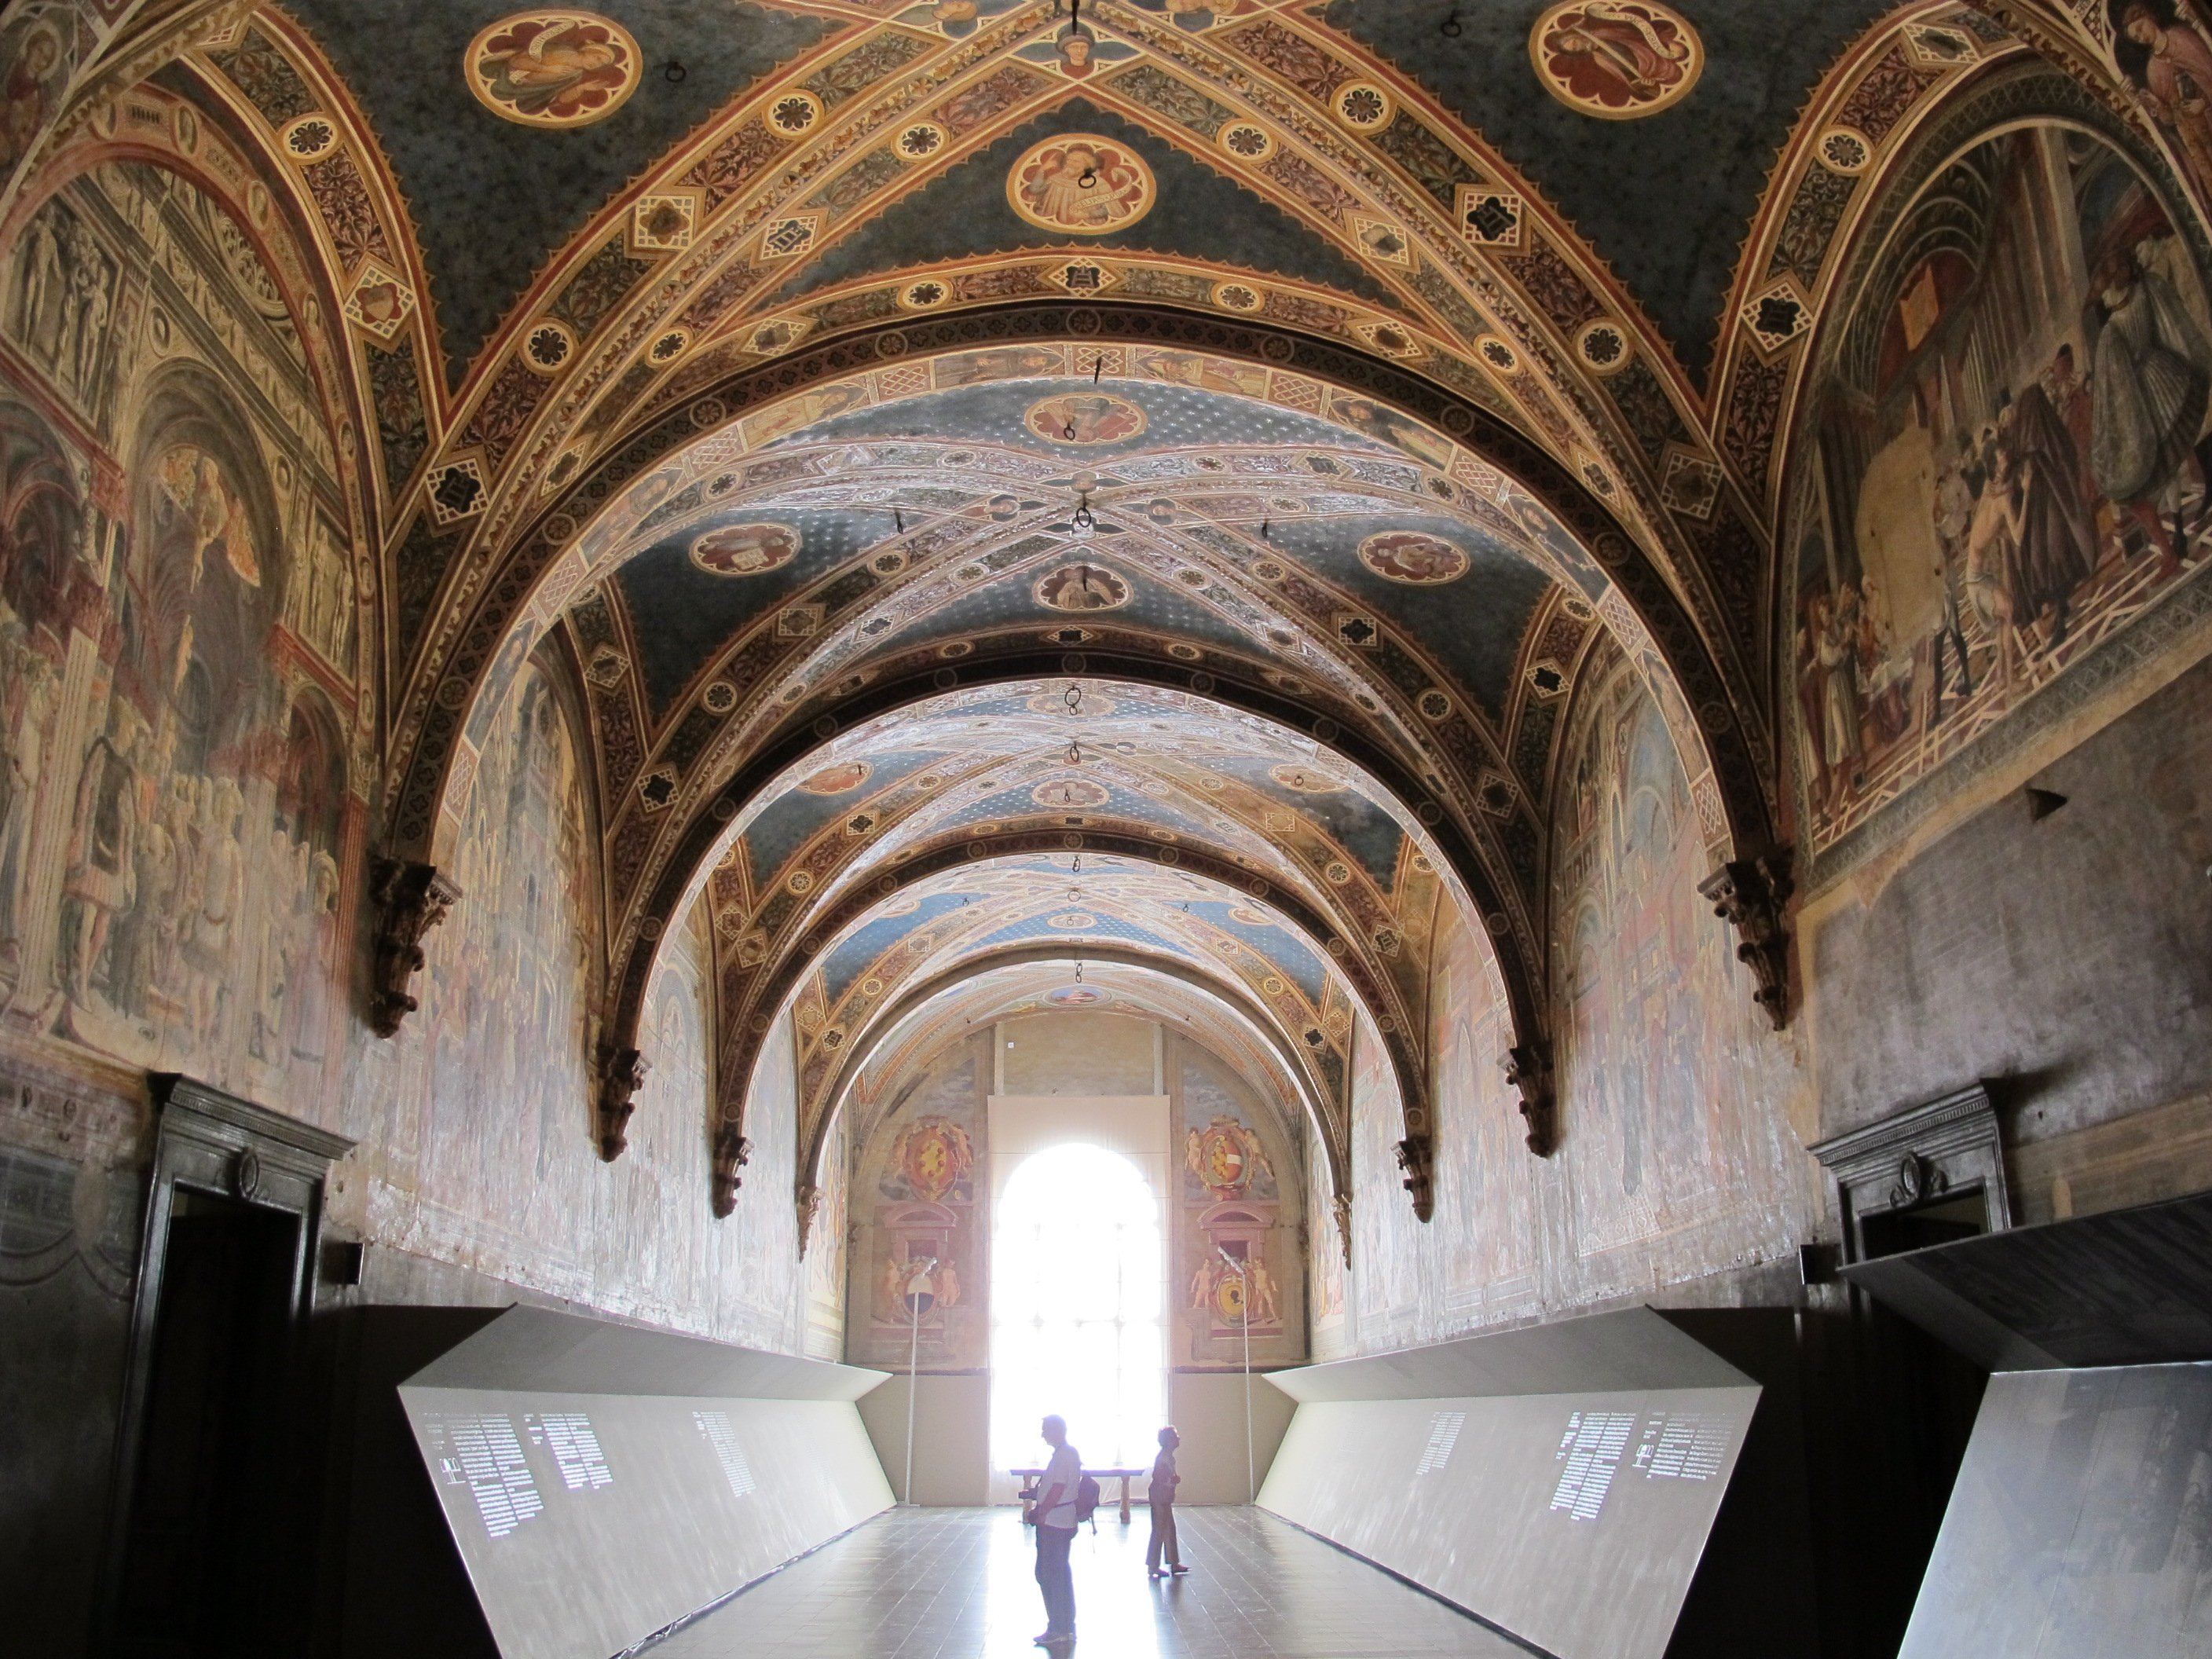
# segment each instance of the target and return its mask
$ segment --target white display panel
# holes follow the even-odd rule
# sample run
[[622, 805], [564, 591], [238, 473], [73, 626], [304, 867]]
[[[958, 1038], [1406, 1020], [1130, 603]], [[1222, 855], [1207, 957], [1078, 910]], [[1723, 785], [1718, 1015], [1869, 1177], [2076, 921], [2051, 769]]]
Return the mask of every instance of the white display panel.
[[[1301, 1403], [1261, 1492], [1261, 1505], [1417, 1583], [1559, 1659], [1662, 1659], [1760, 1398], [1760, 1388], [1649, 1310], [1638, 1310], [1272, 1376]], [[1613, 1386], [1579, 1393], [1560, 1388], [1579, 1376]]]
[[[472, 1588], [504, 1659], [608, 1659], [891, 1505], [891, 1494], [852, 1400], [879, 1375], [605, 1327], [517, 1310], [399, 1389], [400, 1400]], [[757, 1385], [781, 1397], [656, 1394], [653, 1385], [671, 1376]], [[440, 1386], [426, 1378], [488, 1384], [535, 1374], [608, 1389], [626, 1379], [638, 1392], [577, 1392], [514, 1386]]]

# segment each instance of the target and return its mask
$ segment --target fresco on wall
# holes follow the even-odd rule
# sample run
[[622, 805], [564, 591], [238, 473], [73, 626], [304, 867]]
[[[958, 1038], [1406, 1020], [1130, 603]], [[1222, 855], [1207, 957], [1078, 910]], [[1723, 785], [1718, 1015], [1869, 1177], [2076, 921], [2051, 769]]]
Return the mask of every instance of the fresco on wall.
[[1309, 1334], [1311, 1357], [1316, 1360], [1334, 1357], [1349, 1346], [1350, 1337], [1346, 1326], [1346, 1277], [1345, 1256], [1333, 1211], [1327, 1154], [1316, 1129], [1309, 1123], [1305, 1129]]
[[[595, 866], [576, 722], [548, 669], [536, 660], [524, 665], [483, 750], [451, 870], [465, 898], [463, 926], [433, 934], [425, 1006], [435, 1013], [430, 1064], [431, 1130], [425, 1184], [441, 1201], [475, 1213], [492, 1213], [520, 1196], [519, 1231], [554, 1242], [565, 1233], [572, 1195], [550, 1177], [590, 1133], [586, 1032], [598, 946]], [[519, 1194], [507, 1186], [520, 1174], [528, 1183]]]
[[1932, 179], [1891, 237], [1816, 395], [1814, 507], [1800, 544], [1794, 623], [1795, 693], [1807, 815], [1815, 849], [1831, 845], [2134, 622], [2202, 567], [2211, 542], [2212, 318], [2197, 262], [2159, 197], [2130, 161], [2097, 137], [2044, 125], [1985, 140]]
[[1697, 891], [1707, 859], [1688, 787], [1664, 721], [1638, 674], [1610, 652], [1579, 707], [1570, 731], [1553, 860], [1553, 912], [1561, 934], [1554, 964], [1564, 1175], [1574, 1252], [1582, 1262], [1565, 1281], [1594, 1288], [1674, 1255], [1702, 1265], [1728, 1245], [1698, 1233], [1715, 1227], [1755, 1239], [1779, 1226], [1773, 1200], [1802, 1160], [1776, 1105], [1787, 1085], [1787, 1054], [1759, 1028], [1747, 971], [1734, 959], [1732, 939]]
[[1304, 1355], [1304, 1276], [1294, 1255], [1304, 1191], [1296, 1140], [1285, 1141], [1283, 1125], [1216, 1056], [1177, 1039], [1180, 1059], [1175, 1071], [1181, 1224], [1171, 1248], [1170, 1273], [1178, 1286], [1187, 1344], [1175, 1359], [1199, 1366], [1241, 1364], [1248, 1321], [1255, 1358], [1277, 1363]]
[[988, 1364], [988, 1334], [984, 1297], [989, 1243], [981, 1190], [988, 1056], [988, 1036], [953, 1044], [929, 1060], [917, 1076], [902, 1082], [888, 1111], [866, 1127], [854, 1164], [849, 1235], [848, 1356], [856, 1363], [904, 1364], [917, 1331], [922, 1362], [943, 1368]]
[[[271, 409], [312, 421], [315, 387], [282, 293], [238, 225], [190, 184], [135, 162], [102, 167], [40, 206], [25, 228], [0, 289], [0, 324], [35, 378], [0, 408], [0, 973], [8, 1030], [60, 1036], [128, 1065], [180, 1070], [312, 1113], [325, 1097], [344, 1024], [350, 853], [361, 822], [347, 749], [356, 703], [356, 600], [327, 431], [277, 422]], [[41, 409], [70, 410], [74, 438]], [[196, 314], [171, 314], [187, 295]]]
[[1430, 1224], [1440, 1239], [1442, 1317], [1452, 1330], [1532, 1310], [1539, 1297], [1537, 1161], [1527, 1152], [1517, 1093], [1506, 1080], [1501, 1060], [1512, 1039], [1504, 994], [1490, 956], [1455, 917], [1448, 916], [1437, 953], [1439, 963], [1433, 1011], [1438, 1127], [1437, 1214]]

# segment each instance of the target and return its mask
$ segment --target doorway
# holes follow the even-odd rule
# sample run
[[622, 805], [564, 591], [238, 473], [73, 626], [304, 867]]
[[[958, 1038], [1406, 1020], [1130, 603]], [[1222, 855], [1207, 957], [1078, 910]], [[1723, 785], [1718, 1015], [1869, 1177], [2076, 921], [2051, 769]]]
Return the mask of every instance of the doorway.
[[275, 1650], [269, 1592], [274, 1567], [291, 1547], [284, 1521], [289, 1480], [294, 1277], [301, 1218], [215, 1194], [180, 1188], [172, 1198], [155, 1314], [133, 1499], [125, 1527], [115, 1614], [115, 1651], [135, 1656], [231, 1656]]
[[316, 1564], [313, 1518], [320, 1451], [306, 1404], [306, 1322], [329, 1166], [352, 1149], [352, 1141], [175, 1074], [156, 1074], [149, 1087], [159, 1115], [113, 1466], [94, 1652], [137, 1659], [249, 1659], [303, 1651]]

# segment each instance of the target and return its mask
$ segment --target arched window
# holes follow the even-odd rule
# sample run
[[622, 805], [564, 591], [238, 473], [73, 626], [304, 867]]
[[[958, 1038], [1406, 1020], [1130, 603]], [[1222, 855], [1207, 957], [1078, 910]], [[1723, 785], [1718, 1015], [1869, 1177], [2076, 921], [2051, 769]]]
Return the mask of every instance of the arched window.
[[1070, 1437], [1089, 1468], [1148, 1463], [1163, 1416], [1163, 1247], [1158, 1202], [1143, 1175], [1130, 1159], [1093, 1146], [1069, 1144], [1034, 1153], [1008, 1179], [999, 1200], [992, 1277], [992, 1462], [1001, 1472], [1041, 1455], [1037, 1424], [1044, 1414], [1059, 1413], [1069, 1423]]

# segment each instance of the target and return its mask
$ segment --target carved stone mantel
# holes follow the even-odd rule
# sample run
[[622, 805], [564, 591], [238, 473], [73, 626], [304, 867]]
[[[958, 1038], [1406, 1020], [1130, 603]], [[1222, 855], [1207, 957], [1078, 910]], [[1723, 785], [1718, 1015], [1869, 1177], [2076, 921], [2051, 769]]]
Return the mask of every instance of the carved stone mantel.
[[378, 1036], [394, 1036], [405, 1016], [418, 1009], [418, 1000], [411, 992], [412, 977], [424, 966], [423, 937], [442, 921], [462, 895], [459, 887], [431, 865], [376, 857], [371, 862], [370, 897], [375, 905], [374, 979], [370, 991], [368, 1018]]
[[1784, 1030], [1789, 1017], [1789, 933], [1785, 919], [1787, 902], [1794, 892], [1792, 849], [1778, 845], [1749, 858], [1728, 861], [1699, 884], [1698, 892], [1713, 903], [1716, 915], [1727, 921], [1738, 935], [1736, 958], [1750, 969], [1755, 979], [1754, 1000], [1768, 1015], [1775, 1030]]
[[1999, 1121], [1985, 1085], [1977, 1084], [1811, 1146], [1809, 1149], [1836, 1181], [1845, 1261], [1866, 1260], [1863, 1225], [1867, 1218], [1978, 1189], [1983, 1197], [1987, 1230], [2007, 1231], [2012, 1224]]

